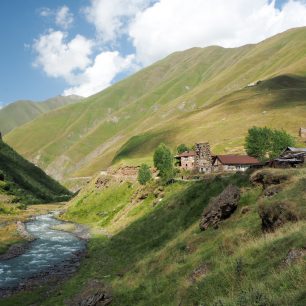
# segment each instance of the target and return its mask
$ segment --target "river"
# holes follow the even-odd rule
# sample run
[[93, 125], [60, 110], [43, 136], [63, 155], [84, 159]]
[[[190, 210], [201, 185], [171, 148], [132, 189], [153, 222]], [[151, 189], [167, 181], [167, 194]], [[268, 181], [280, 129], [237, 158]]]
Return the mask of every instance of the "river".
[[17, 286], [28, 278], [37, 275], [42, 272], [47, 271], [56, 265], [73, 257], [76, 252], [84, 250], [86, 246], [84, 241], [69, 233], [52, 229], [52, 227], [63, 223], [62, 222], [53, 218], [53, 214], [50, 214], [38, 216], [33, 220], [26, 224], [26, 228], [29, 233], [37, 239], [32, 242], [29, 249], [24, 254], [9, 260], [0, 261], [0, 288], [3, 289]]

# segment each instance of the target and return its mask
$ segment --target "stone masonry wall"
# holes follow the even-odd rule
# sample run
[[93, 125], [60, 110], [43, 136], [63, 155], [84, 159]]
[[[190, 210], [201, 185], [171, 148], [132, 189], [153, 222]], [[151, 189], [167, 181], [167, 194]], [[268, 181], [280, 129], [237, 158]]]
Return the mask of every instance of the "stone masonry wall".
[[212, 170], [212, 157], [209, 143], [197, 143], [195, 146], [196, 157], [195, 158], [195, 168], [200, 172], [210, 173]]

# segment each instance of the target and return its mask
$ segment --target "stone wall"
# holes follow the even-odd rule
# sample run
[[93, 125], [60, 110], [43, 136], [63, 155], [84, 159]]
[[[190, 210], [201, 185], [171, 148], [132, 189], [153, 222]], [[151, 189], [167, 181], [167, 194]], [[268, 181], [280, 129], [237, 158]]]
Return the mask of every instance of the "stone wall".
[[208, 173], [212, 172], [212, 157], [209, 143], [199, 143], [195, 144], [195, 154], [196, 152], [195, 161], [195, 169], [200, 172], [204, 173]]

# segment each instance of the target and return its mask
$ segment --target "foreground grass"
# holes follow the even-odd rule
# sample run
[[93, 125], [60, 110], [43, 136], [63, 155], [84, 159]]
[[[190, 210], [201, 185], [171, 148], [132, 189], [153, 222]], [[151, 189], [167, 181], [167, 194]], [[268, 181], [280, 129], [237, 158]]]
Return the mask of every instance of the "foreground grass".
[[[265, 200], [261, 195], [261, 189], [250, 186], [246, 176], [234, 175], [229, 177], [211, 179], [204, 182], [176, 183], [165, 188], [163, 198], [156, 206], [152, 205], [153, 199], [151, 195], [141, 201], [135, 201], [140, 192], [145, 192], [139, 186], [126, 183], [116, 185], [103, 191], [95, 190], [92, 185], [70, 204], [65, 217], [73, 221], [80, 221], [96, 228], [103, 228], [113, 235], [110, 239], [98, 234], [89, 241], [89, 256], [83, 263], [79, 272], [67, 282], [45, 295], [46, 288], [40, 288], [30, 293], [23, 293], [4, 301], [8, 305], [15, 305], [22, 300], [24, 306], [36, 303], [43, 305], [66, 305], [70, 298], [79, 293], [89, 280], [99, 279], [111, 286], [114, 298], [113, 305], [280, 305], [305, 305], [306, 297], [305, 285], [306, 271], [305, 259], [301, 258], [290, 265], [285, 265], [284, 260], [291, 249], [305, 247], [306, 222], [302, 218], [299, 222], [287, 224], [273, 233], [263, 234], [261, 230], [261, 223], [258, 213], [258, 204]], [[210, 229], [204, 232], [200, 232], [198, 225], [202, 211], [212, 197], [217, 196], [230, 182], [239, 186], [243, 192], [239, 207], [231, 218], [223, 222], [218, 230]], [[292, 174], [293, 178], [276, 197], [282, 197], [301, 204], [304, 208], [305, 188], [298, 189], [298, 195], [293, 192], [306, 176], [306, 170]], [[149, 186], [150, 191], [155, 186]]]

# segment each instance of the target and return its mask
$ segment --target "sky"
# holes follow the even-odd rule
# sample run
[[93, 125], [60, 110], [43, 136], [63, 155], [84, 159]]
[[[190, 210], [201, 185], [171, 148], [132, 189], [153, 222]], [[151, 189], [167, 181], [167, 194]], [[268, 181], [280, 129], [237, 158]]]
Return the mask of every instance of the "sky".
[[0, 7], [0, 106], [21, 99], [41, 101], [54, 96], [76, 94], [86, 97], [96, 93], [127, 76], [174, 52], [194, 47], [205, 47], [211, 45], [219, 45], [225, 47], [236, 47], [250, 43], [256, 43], [293, 27], [306, 26], [306, 0], [143, 0], [0, 0]]

